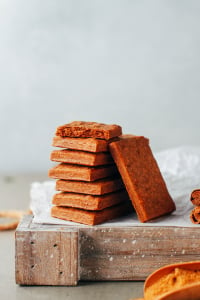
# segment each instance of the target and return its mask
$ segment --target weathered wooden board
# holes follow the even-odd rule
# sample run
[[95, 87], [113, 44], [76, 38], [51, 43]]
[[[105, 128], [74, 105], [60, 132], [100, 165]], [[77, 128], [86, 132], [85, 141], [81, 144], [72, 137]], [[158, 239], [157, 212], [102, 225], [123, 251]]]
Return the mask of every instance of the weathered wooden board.
[[40, 225], [32, 224], [32, 216], [26, 216], [21, 223], [16, 231], [16, 283], [24, 285], [76, 285], [79, 280], [95, 281], [106, 280], [144, 280], [150, 273], [164, 265], [172, 263], [200, 260], [200, 228], [163, 227], [115, 227], [81, 226], [77, 227], [53, 225]]
[[66, 228], [59, 230], [58, 228], [53, 230], [46, 227], [43, 228], [31, 229], [31, 218], [26, 216], [16, 231], [16, 282], [20, 284], [29, 285], [76, 285], [78, 278], [78, 232], [71, 229]]

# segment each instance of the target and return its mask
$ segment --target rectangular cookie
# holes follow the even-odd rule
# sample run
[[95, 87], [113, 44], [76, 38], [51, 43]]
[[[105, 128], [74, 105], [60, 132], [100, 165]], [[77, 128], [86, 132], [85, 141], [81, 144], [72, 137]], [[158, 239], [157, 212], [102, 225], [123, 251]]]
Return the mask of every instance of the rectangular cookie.
[[121, 126], [113, 124], [112, 125], [102, 124], [104, 123], [91, 122], [80, 121], [76, 121], [57, 127], [56, 134], [57, 136], [66, 137], [82, 137], [86, 138], [90, 137], [108, 140], [114, 137], [116, 137], [122, 134], [122, 130]]
[[120, 173], [130, 198], [140, 221], [145, 222], [169, 213], [175, 210], [175, 205], [169, 193], [156, 161], [153, 156], [152, 152], [149, 145], [149, 140], [142, 136], [124, 135], [117, 141], [112, 142], [109, 146], [111, 153]]
[[56, 181], [56, 190], [60, 191], [69, 192], [79, 193], [95, 195], [101, 195], [119, 190], [125, 187], [120, 177], [111, 177], [110, 178], [102, 179], [91, 182], [82, 181], [64, 180], [61, 179]]
[[52, 146], [56, 147], [72, 149], [77, 150], [92, 152], [105, 152], [109, 151], [108, 148], [108, 141], [100, 139], [92, 138], [79, 138], [67, 137], [55, 136], [53, 137]]
[[131, 212], [132, 212], [132, 207], [129, 202], [124, 202], [114, 206], [98, 211], [90, 211], [76, 208], [72, 208], [59, 206], [53, 206], [51, 210], [51, 216], [57, 218], [75, 222], [80, 223], [87, 225], [95, 225], [100, 224], [106, 221], [112, 220], [112, 219], [120, 217]]
[[128, 201], [129, 199], [128, 195], [125, 189], [117, 191], [102, 195], [94, 195], [82, 194], [66, 192], [62, 192], [54, 194], [52, 201], [52, 204], [58, 206], [64, 206], [78, 208], [88, 210], [101, 210], [108, 207], [113, 206], [121, 202]]
[[68, 149], [64, 149], [62, 150], [54, 150], [51, 152], [50, 159], [53, 161], [62, 162], [72, 164], [84, 165], [89, 166], [97, 166], [110, 164], [114, 164], [114, 162], [109, 152], [104, 152], [94, 153], [82, 151], [72, 150]]
[[118, 174], [118, 173], [117, 169], [115, 165], [108, 165], [104, 166], [92, 167], [78, 165], [61, 163], [57, 165], [49, 170], [48, 174], [50, 178], [59, 179], [73, 180], [90, 181], [94, 181], [103, 178], [109, 177]]

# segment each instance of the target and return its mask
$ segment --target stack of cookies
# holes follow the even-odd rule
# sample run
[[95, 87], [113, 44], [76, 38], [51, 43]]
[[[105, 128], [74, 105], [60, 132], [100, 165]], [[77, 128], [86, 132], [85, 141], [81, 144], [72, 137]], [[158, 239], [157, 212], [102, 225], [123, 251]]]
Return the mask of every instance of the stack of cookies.
[[126, 191], [123, 183], [116, 166], [109, 151], [109, 143], [122, 134], [122, 130], [120, 126], [116, 125], [109, 125], [93, 122], [87, 122], [75, 121], [57, 128], [55, 137], [53, 139], [53, 147], [59, 147], [58, 151], [53, 149], [50, 160], [60, 163], [49, 170], [49, 177], [56, 179], [56, 190], [61, 192], [56, 192], [52, 200], [53, 206], [51, 212], [52, 216], [58, 218], [85, 224], [90, 225], [100, 224], [101, 223], [123, 215], [132, 211], [128, 195]]

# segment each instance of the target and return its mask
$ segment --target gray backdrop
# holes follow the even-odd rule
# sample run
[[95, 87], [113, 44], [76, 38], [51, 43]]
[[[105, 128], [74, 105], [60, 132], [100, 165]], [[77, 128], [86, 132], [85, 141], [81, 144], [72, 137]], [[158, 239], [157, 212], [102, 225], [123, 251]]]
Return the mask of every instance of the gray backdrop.
[[200, 145], [199, 133], [200, 117], [200, 1], [173, 0], [169, 1], [113, 0], [0, 0], [0, 124], [1, 146], [0, 172], [9, 174], [20, 172], [46, 172], [50, 166], [49, 155], [52, 148], [51, 141], [57, 126], [75, 120], [86, 120], [120, 124], [123, 128], [124, 133], [131, 133], [148, 137], [153, 151], [184, 145]]

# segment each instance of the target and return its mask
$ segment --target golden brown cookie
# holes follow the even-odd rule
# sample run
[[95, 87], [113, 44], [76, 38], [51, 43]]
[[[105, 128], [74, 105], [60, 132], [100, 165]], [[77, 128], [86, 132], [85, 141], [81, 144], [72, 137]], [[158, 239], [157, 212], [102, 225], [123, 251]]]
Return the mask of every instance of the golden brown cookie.
[[112, 192], [107, 194], [101, 195], [94, 195], [82, 194], [66, 192], [56, 193], [53, 197], [52, 204], [56, 205], [57, 206], [65, 206], [84, 209], [87, 210], [101, 210], [108, 207], [113, 206], [121, 202], [128, 201], [129, 199], [128, 195], [126, 191], [127, 190], [119, 190], [121, 191]]
[[95, 195], [101, 195], [119, 190], [125, 187], [120, 177], [111, 177], [110, 178], [102, 179], [91, 182], [82, 181], [66, 180], [61, 180], [61, 179], [56, 181], [56, 190], [61, 191], [79, 193]]
[[50, 169], [48, 174], [50, 178], [59, 179], [73, 180], [90, 181], [94, 181], [99, 179], [108, 177], [117, 174], [119, 174], [115, 165], [108, 165], [95, 167], [91, 167], [78, 165], [61, 163]]
[[114, 162], [109, 152], [104, 152], [94, 153], [82, 151], [71, 150], [67, 149], [62, 149], [64, 150], [55, 150], [51, 152], [50, 160], [54, 161], [61, 162], [72, 164], [84, 165], [89, 166], [97, 166], [110, 164], [114, 164]]
[[175, 210], [175, 205], [169, 193], [156, 161], [153, 156], [152, 152], [150, 148], [148, 139], [142, 136], [124, 135], [117, 140], [109, 144], [110, 151], [117, 166], [130, 198], [140, 221], [145, 222], [160, 216], [170, 213]]
[[77, 150], [92, 152], [107, 152], [108, 150], [108, 141], [100, 139], [92, 138], [78, 138], [68, 137], [54, 136], [53, 139], [52, 146], [56, 147], [72, 149]]
[[132, 207], [129, 202], [124, 202], [114, 206], [98, 211], [91, 211], [75, 208], [64, 207], [60, 206], [56, 206], [52, 207], [51, 212], [52, 217], [56, 217], [57, 218], [75, 222], [84, 224], [89, 225], [96, 225], [104, 222], [110, 220], [114, 219], [129, 213], [132, 212]]
[[58, 127], [56, 131], [56, 135], [58, 136], [65, 137], [90, 137], [108, 140], [114, 137], [118, 136], [122, 134], [122, 131], [121, 126], [113, 124], [111, 125], [101, 123], [93, 122], [78, 121], [74, 121], [74, 122], [69, 123]]

